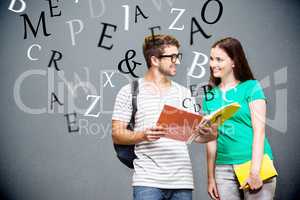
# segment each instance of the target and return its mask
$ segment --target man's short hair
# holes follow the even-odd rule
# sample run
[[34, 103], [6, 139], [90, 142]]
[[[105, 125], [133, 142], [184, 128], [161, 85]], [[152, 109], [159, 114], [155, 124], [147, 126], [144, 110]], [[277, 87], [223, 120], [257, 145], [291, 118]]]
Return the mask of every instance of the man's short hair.
[[155, 56], [158, 57], [164, 53], [164, 48], [168, 46], [176, 46], [178, 49], [180, 46], [179, 41], [174, 37], [170, 35], [156, 34], [158, 35], [150, 35], [145, 37], [143, 47], [143, 52], [147, 65], [148, 68], [150, 68], [151, 64], [151, 56]]

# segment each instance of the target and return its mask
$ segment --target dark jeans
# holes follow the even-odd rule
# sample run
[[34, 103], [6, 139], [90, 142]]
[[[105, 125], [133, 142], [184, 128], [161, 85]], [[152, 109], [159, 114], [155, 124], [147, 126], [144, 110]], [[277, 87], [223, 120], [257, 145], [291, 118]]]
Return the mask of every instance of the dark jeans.
[[151, 187], [141, 186], [134, 186], [133, 189], [133, 199], [136, 200], [192, 200], [192, 190], [190, 189], [163, 189]]

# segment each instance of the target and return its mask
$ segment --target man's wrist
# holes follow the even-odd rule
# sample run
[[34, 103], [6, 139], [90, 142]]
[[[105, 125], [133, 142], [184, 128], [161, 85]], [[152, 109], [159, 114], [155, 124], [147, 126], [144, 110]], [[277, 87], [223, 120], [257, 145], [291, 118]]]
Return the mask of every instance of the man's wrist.
[[137, 142], [135, 143], [139, 143], [145, 141], [146, 141], [146, 136], [145, 131], [138, 131], [140, 132], [136, 132], [136, 140]]

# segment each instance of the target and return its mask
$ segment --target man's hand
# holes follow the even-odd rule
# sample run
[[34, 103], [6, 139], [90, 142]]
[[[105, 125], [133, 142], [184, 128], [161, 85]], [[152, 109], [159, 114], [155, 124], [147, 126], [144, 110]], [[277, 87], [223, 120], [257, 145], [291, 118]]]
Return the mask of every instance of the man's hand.
[[206, 143], [208, 142], [216, 139], [218, 134], [217, 127], [218, 129], [218, 122], [215, 123], [211, 125], [209, 120], [208, 120], [204, 118], [203, 119], [196, 128], [193, 134], [195, 134], [195, 142], [202, 143]]
[[155, 141], [159, 139], [167, 134], [167, 129], [160, 126], [156, 126], [158, 127], [150, 128], [146, 129], [144, 132], [144, 141], [148, 141], [150, 142]]

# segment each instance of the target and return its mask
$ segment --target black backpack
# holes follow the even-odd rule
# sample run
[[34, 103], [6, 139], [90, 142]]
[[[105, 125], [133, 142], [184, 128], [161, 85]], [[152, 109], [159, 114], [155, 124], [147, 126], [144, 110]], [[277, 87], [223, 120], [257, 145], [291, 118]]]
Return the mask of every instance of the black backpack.
[[[134, 152], [135, 145], [126, 145], [114, 144], [114, 148], [117, 154], [117, 156], [122, 163], [128, 167], [132, 169], [134, 168], [133, 162], [135, 158], [137, 158]], [[138, 80], [134, 80], [131, 85], [132, 103], [132, 113], [130, 121], [127, 127], [127, 129], [132, 131], [134, 130], [135, 122], [135, 117], [137, 110], [137, 96], [139, 91], [138, 89], [139, 83], [138, 85]]]

